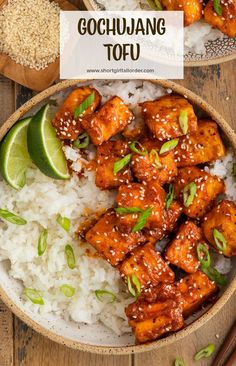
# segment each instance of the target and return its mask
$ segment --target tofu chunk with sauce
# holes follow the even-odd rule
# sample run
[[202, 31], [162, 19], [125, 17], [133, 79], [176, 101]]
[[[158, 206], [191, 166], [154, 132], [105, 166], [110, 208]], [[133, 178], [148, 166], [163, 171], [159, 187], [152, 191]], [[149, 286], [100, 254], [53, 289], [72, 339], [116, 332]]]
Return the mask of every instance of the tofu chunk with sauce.
[[187, 221], [181, 225], [175, 237], [168, 246], [165, 253], [165, 259], [172, 264], [180, 268], [188, 273], [192, 273], [196, 272], [199, 266], [199, 263], [196, 249], [202, 238], [202, 233], [200, 228], [196, 226], [192, 221]]
[[235, 37], [236, 35], [236, 4], [235, 0], [228, 0], [220, 1], [221, 15], [217, 14], [214, 8], [214, 0], [209, 0], [204, 10], [204, 17], [207, 23], [208, 23], [213, 27], [218, 29], [225, 34], [230, 37]]
[[82, 123], [83, 127], [89, 135], [92, 141], [96, 145], [100, 145], [104, 142], [109, 140], [113, 136], [123, 131], [126, 126], [131, 123], [134, 118], [133, 114], [126, 104], [124, 103], [122, 99], [116, 96], [107, 101], [97, 112], [86, 118], [83, 118]]
[[218, 130], [217, 124], [213, 121], [209, 120], [203, 120], [198, 122], [198, 129], [195, 133], [179, 138], [179, 142], [175, 150], [175, 154], [176, 162], [178, 167], [183, 167], [201, 164], [214, 161], [224, 156], [225, 156], [226, 151]]
[[118, 187], [122, 184], [128, 184], [132, 179], [131, 169], [130, 169], [129, 165], [126, 166], [116, 174], [114, 174], [114, 164], [130, 153], [130, 150], [127, 142], [120, 140], [112, 141], [105, 142], [101, 145], [97, 147], [96, 160], [97, 164], [96, 171], [96, 184], [98, 188], [105, 189], [114, 189]]
[[[60, 108], [56, 114], [52, 122], [53, 126], [56, 128], [56, 132], [58, 137], [63, 140], [69, 140], [73, 141], [77, 139], [78, 135], [84, 130], [81, 124], [81, 119], [93, 113], [99, 107], [101, 100], [101, 96], [97, 90], [93, 88], [89, 87], [81, 87], [72, 91], [67, 97], [62, 104]], [[94, 94], [94, 100], [87, 109], [85, 109], [81, 116], [76, 118], [75, 115], [76, 108], [80, 106], [93, 92]]]
[[177, 174], [177, 166], [175, 160], [173, 150], [165, 154], [160, 156], [159, 151], [162, 144], [157, 140], [150, 140], [146, 139], [140, 141], [141, 145], [147, 150], [147, 155], [140, 155], [136, 153], [133, 154], [131, 164], [132, 170], [136, 178], [140, 181], [145, 181], [156, 180], [162, 185], [166, 183], [170, 183]]
[[163, 259], [160, 254], [155, 249], [153, 245], [148, 243], [143, 246], [138, 247], [132, 252], [128, 258], [124, 260], [120, 267], [121, 276], [125, 279], [134, 275], [138, 278], [142, 289], [153, 287], [160, 283], [173, 283], [175, 278], [174, 272], [170, 269], [168, 265]]
[[189, 1], [183, 0], [163, 0], [161, 1], [165, 9], [169, 11], [183, 11], [184, 13], [184, 26], [188, 26], [198, 21], [202, 18], [202, 11], [203, 9], [202, 4], [202, 0], [193, 0]]
[[183, 316], [186, 318], [200, 308], [206, 301], [211, 299], [216, 293], [218, 289], [217, 285], [212, 281], [201, 271], [197, 271], [196, 273], [190, 274], [186, 276], [177, 283], [177, 290], [179, 290], [181, 294], [182, 299], [183, 311]]
[[[201, 218], [212, 206], [214, 202], [218, 195], [223, 194], [225, 190], [225, 185], [223, 180], [216, 176], [213, 176], [205, 171], [194, 166], [179, 169], [178, 175], [175, 181], [174, 186], [175, 197], [178, 198], [183, 205], [183, 212], [188, 216], [192, 218]], [[191, 186], [194, 186], [195, 192], [191, 200]]]
[[102, 256], [112, 265], [115, 266], [123, 260], [127, 254], [141, 243], [145, 241], [145, 237], [139, 232], [135, 233], [129, 232], [121, 232], [119, 229], [116, 215], [114, 211], [109, 211], [86, 233], [86, 241], [92, 245], [98, 252]]
[[[192, 106], [187, 99], [177, 95], [166, 95], [154, 101], [149, 101], [139, 104], [141, 105], [142, 113], [144, 120], [151, 132], [153, 137], [161, 141], [186, 135], [186, 133], [192, 133], [197, 131], [197, 118], [195, 114]], [[187, 125], [185, 122], [185, 128], [181, 127], [182, 125], [180, 121], [183, 114], [185, 119], [187, 119]]]
[[[162, 224], [164, 219], [165, 193], [164, 189], [156, 182], [149, 182], [148, 184], [132, 183], [125, 185], [120, 185], [116, 199], [119, 208], [125, 208], [129, 209], [136, 208], [143, 210], [151, 209], [151, 214], [147, 219], [143, 227], [148, 228], [154, 228], [158, 227]], [[127, 214], [119, 214], [119, 221], [121, 226], [128, 227], [132, 230], [135, 225], [139, 219], [140, 213], [129, 213]]]
[[236, 226], [236, 206], [234, 202], [227, 200], [223, 200], [214, 207], [204, 218], [202, 222], [202, 227], [204, 235], [208, 241], [214, 248], [220, 252], [222, 252], [224, 256], [229, 257], [236, 255], [236, 242], [235, 238]]

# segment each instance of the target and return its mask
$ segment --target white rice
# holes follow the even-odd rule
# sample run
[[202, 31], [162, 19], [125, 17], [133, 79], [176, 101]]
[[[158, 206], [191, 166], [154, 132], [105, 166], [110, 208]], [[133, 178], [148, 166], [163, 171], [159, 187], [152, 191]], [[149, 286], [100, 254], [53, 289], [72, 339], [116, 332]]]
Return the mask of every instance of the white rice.
[[[96, 187], [93, 172], [86, 172], [84, 179], [80, 180], [74, 174], [69, 181], [59, 181], [46, 177], [37, 168], [31, 167], [27, 174], [27, 182], [24, 188], [18, 192], [9, 187], [4, 181], [0, 179], [1, 203], [1, 208], [15, 213], [25, 218], [29, 222], [24, 226], [18, 226], [5, 222], [0, 221], [0, 261], [8, 261], [10, 265], [9, 275], [22, 282], [22, 287], [33, 288], [41, 292], [45, 302], [45, 306], [35, 305], [25, 299], [25, 307], [37, 313], [53, 313], [65, 319], [71, 319], [79, 323], [93, 324], [100, 321], [119, 335], [130, 331], [124, 311], [125, 306], [131, 301], [118, 272], [103, 259], [89, 257], [85, 253], [86, 248], [92, 248], [88, 245], [80, 243], [78, 237], [74, 234], [80, 222], [83, 222], [87, 214], [111, 207], [114, 202], [115, 192], [102, 191]], [[129, 103], [139, 121], [141, 120], [139, 108], [135, 104], [150, 99], [154, 99], [166, 93], [164, 89], [149, 82], [135, 81], [126, 82], [118, 81], [103, 82], [102, 81], [92, 83], [103, 96], [103, 101], [116, 94]], [[225, 158], [218, 161], [208, 169], [212, 174], [216, 174], [225, 179], [228, 197], [232, 199], [236, 198], [236, 184], [232, 181], [231, 174], [233, 155], [230, 151]], [[43, 227], [47, 228], [49, 233], [47, 250], [42, 257], [38, 257], [37, 250], [37, 239]], [[94, 291], [98, 289], [104, 289], [114, 292], [119, 300], [111, 304], [97, 301]], [[76, 150], [67, 147], [63, 148], [67, 157], [74, 165], [75, 170], [86, 162]], [[64, 247], [68, 243], [73, 246], [76, 258], [76, 268], [72, 270], [68, 268], [64, 253]], [[71, 219], [72, 227], [70, 233], [65, 232], [56, 222], [56, 217], [58, 213]], [[215, 261], [219, 270], [223, 273], [227, 273], [230, 269], [230, 260], [218, 255]], [[69, 284], [77, 290], [73, 298], [67, 298], [58, 290], [62, 284]], [[90, 151], [89, 160], [94, 156], [94, 152]], [[59, 101], [62, 97], [61, 92], [57, 97]]]

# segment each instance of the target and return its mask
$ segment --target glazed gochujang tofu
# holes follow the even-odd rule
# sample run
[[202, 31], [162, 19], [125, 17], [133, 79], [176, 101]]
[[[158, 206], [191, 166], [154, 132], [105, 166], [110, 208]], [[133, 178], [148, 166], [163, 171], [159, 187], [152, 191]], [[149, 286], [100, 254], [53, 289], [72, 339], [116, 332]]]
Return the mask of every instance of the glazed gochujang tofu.
[[[150, 210], [150, 214], [147, 218], [143, 227], [148, 228], [159, 228], [162, 223], [164, 219], [165, 193], [164, 189], [156, 182], [151, 181], [146, 184], [136, 183], [131, 183], [127, 185], [120, 185], [116, 199], [119, 208], [123, 208], [132, 210], [133, 208], [137, 209], [137, 208], [143, 211]], [[132, 230], [137, 222], [142, 212], [128, 213], [129, 212], [122, 214], [121, 212], [119, 215], [119, 221], [121, 226], [128, 227]]]
[[225, 256], [230, 257], [236, 255], [236, 241], [235, 237], [236, 221], [236, 206], [234, 202], [227, 200], [223, 200], [214, 207], [204, 218], [202, 224], [203, 233], [206, 238], [211, 245]]
[[[59, 138], [65, 140], [65, 139], [75, 141], [83, 129], [81, 123], [82, 118], [91, 114], [97, 109], [100, 104], [101, 100], [101, 96], [98, 91], [93, 88], [87, 87], [81, 87], [72, 91], [67, 97], [56, 114], [52, 122], [53, 126], [56, 128], [56, 132]], [[92, 103], [85, 109], [81, 115], [76, 117], [76, 109], [92, 94], [94, 95]]]
[[125, 309], [129, 322], [129, 324], [132, 328], [135, 334], [136, 342], [139, 343], [145, 343], [159, 338], [164, 335], [182, 328], [184, 324], [182, 309], [181, 299], [176, 290], [170, 285], [161, 285], [156, 288], [155, 294], [160, 294], [160, 296], [154, 296], [153, 302], [144, 297], [131, 304]]
[[135, 152], [132, 156], [131, 164], [132, 170], [136, 178], [140, 181], [145, 181], [156, 180], [162, 185], [171, 182], [177, 174], [177, 168], [175, 160], [173, 150], [163, 155], [159, 156], [159, 151], [161, 144], [158, 140], [146, 140], [148, 139], [140, 141], [141, 146], [146, 150], [146, 155], [141, 155]]
[[173, 283], [175, 277], [174, 272], [170, 269], [168, 265], [163, 259], [160, 254], [156, 251], [153, 245], [148, 243], [143, 246], [140, 246], [134, 250], [128, 258], [123, 261], [120, 268], [120, 272], [122, 277], [126, 279], [135, 275], [138, 279], [141, 285], [141, 288], [153, 287], [160, 283]]
[[212, 281], [201, 271], [196, 272], [188, 275], [181, 279], [177, 284], [177, 290], [179, 290], [181, 294], [182, 299], [183, 311], [183, 316], [186, 317], [193, 313], [195, 311], [199, 309], [204, 302], [212, 298], [215, 293], [217, 292], [218, 288], [216, 284]]
[[117, 219], [116, 215], [114, 211], [109, 211], [96, 223], [94, 227], [87, 232], [86, 237], [87, 242], [91, 244], [109, 263], [115, 266], [124, 259], [127, 253], [129, 252], [141, 243], [145, 241], [145, 237], [139, 232], [134, 233], [130, 232], [125, 233], [120, 231], [117, 225]]
[[163, 0], [161, 1], [166, 10], [173, 11], [171, 10], [180, 11], [184, 11], [184, 25], [187, 26], [201, 19], [202, 15], [202, 0], [193, 0], [189, 1], [183, 0]]
[[195, 165], [213, 161], [219, 159], [225, 155], [226, 151], [220, 136], [217, 125], [214, 121], [205, 120], [203, 121], [199, 121], [198, 125], [198, 129], [195, 133], [179, 138], [179, 142], [175, 150], [175, 156], [178, 167], [183, 167]]
[[141, 105], [142, 113], [144, 120], [154, 137], [161, 141], [185, 135], [188, 133], [194, 133], [197, 129], [197, 118], [194, 112], [192, 105], [184, 98], [177, 95], [167, 95], [153, 101], [149, 101], [139, 104]]
[[130, 150], [127, 142], [120, 140], [115, 141], [111, 141], [105, 142], [101, 145], [97, 147], [96, 160], [97, 164], [96, 171], [96, 184], [99, 188], [104, 189], [112, 189], [116, 188], [122, 184], [128, 183], [132, 180], [132, 176], [130, 167], [126, 166], [121, 170], [114, 175], [114, 162], [121, 160], [125, 156], [130, 153]]
[[179, 169], [178, 175], [175, 181], [174, 186], [175, 197], [178, 198], [183, 205], [184, 209], [184, 213], [188, 216], [192, 218], [201, 218], [211, 207], [213, 202], [217, 197], [220, 194], [224, 193], [225, 189], [224, 181], [217, 176], [213, 176], [203, 170], [197, 167], [193, 166]]
[[175, 266], [179, 267], [188, 273], [192, 273], [196, 272], [199, 266], [199, 263], [196, 249], [202, 237], [202, 233], [200, 228], [196, 226], [192, 221], [187, 221], [181, 225], [175, 237], [168, 246], [165, 253], [165, 259]]
[[209, 0], [205, 8], [204, 13], [205, 20], [212, 26], [219, 29], [220, 31], [224, 33], [230, 37], [235, 37], [236, 35], [236, 4], [235, 0], [227, 0], [219, 1], [220, 4], [218, 9], [214, 9], [214, 0]]
[[133, 113], [129, 110], [128, 106], [124, 103], [122, 99], [116, 96], [107, 101], [97, 112], [87, 117], [82, 119], [82, 125], [89, 135], [92, 141], [96, 145], [101, 145], [104, 141], [108, 141], [111, 137], [117, 134], [123, 130], [134, 118]]

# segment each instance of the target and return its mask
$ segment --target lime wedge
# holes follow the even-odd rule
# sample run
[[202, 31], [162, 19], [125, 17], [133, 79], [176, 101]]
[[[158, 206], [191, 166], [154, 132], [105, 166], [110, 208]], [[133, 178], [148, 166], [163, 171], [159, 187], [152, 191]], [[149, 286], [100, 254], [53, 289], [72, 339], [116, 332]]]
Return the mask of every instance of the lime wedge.
[[62, 148], [62, 144], [60, 140], [56, 137], [56, 132], [51, 123], [52, 115], [52, 107], [47, 104], [38, 111], [29, 124], [27, 136], [28, 150], [31, 158], [37, 167], [46, 175], [52, 178], [57, 179], [66, 179], [70, 178], [68, 171], [67, 164]]
[[2, 176], [10, 186], [17, 190], [22, 189], [26, 182], [26, 177], [25, 173], [31, 162], [27, 147], [27, 131], [31, 118], [26, 118], [16, 123], [10, 130], [4, 138], [0, 146], [0, 172]]

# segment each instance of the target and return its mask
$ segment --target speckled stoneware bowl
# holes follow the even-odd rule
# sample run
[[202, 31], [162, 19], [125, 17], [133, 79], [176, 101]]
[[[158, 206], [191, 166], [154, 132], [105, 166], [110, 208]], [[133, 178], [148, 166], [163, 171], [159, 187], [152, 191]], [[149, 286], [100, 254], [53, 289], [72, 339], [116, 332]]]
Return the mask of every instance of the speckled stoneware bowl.
[[[79, 350], [89, 351], [94, 353], [113, 354], [122, 354], [135, 353], [158, 349], [164, 346], [170, 345], [174, 342], [183, 338], [195, 331], [212, 318], [224, 305], [233, 293], [236, 288], [236, 256], [233, 262], [233, 268], [230, 274], [228, 284], [223, 292], [215, 304], [196, 320], [178, 332], [160, 340], [144, 345], [134, 345], [133, 336], [130, 334], [119, 337], [114, 333], [102, 325], [78, 325], [72, 322], [68, 322], [54, 315], [36, 315], [25, 308], [18, 295], [21, 290], [21, 284], [9, 276], [8, 271], [8, 265], [5, 261], [0, 263], [0, 297], [15, 314], [35, 330], [47, 337], [57, 342]], [[169, 81], [153, 81], [162, 87], [172, 89], [174, 92], [185, 96], [198, 108], [217, 122], [223, 133], [227, 144], [236, 149], [236, 135], [224, 119], [209, 105], [196, 95], [183, 87]], [[0, 129], [0, 141], [10, 128], [22, 117], [31, 110], [34, 111], [49, 98], [59, 92], [74, 86], [82, 81], [76, 80], [71, 81], [64, 81], [50, 88], [39, 94], [26, 103], [11, 116]]]
[[[219, 38], [212, 41], [208, 41], [205, 45], [205, 51], [203, 54], [199, 54], [192, 52], [188, 52], [184, 57], [186, 67], [203, 66], [218, 64], [235, 59], [236, 57], [236, 38], [230, 38], [226, 36], [221, 39]], [[106, 10], [99, 2], [99, 0], [83, 0], [85, 6], [87, 10], [93, 10], [97, 11]]]

